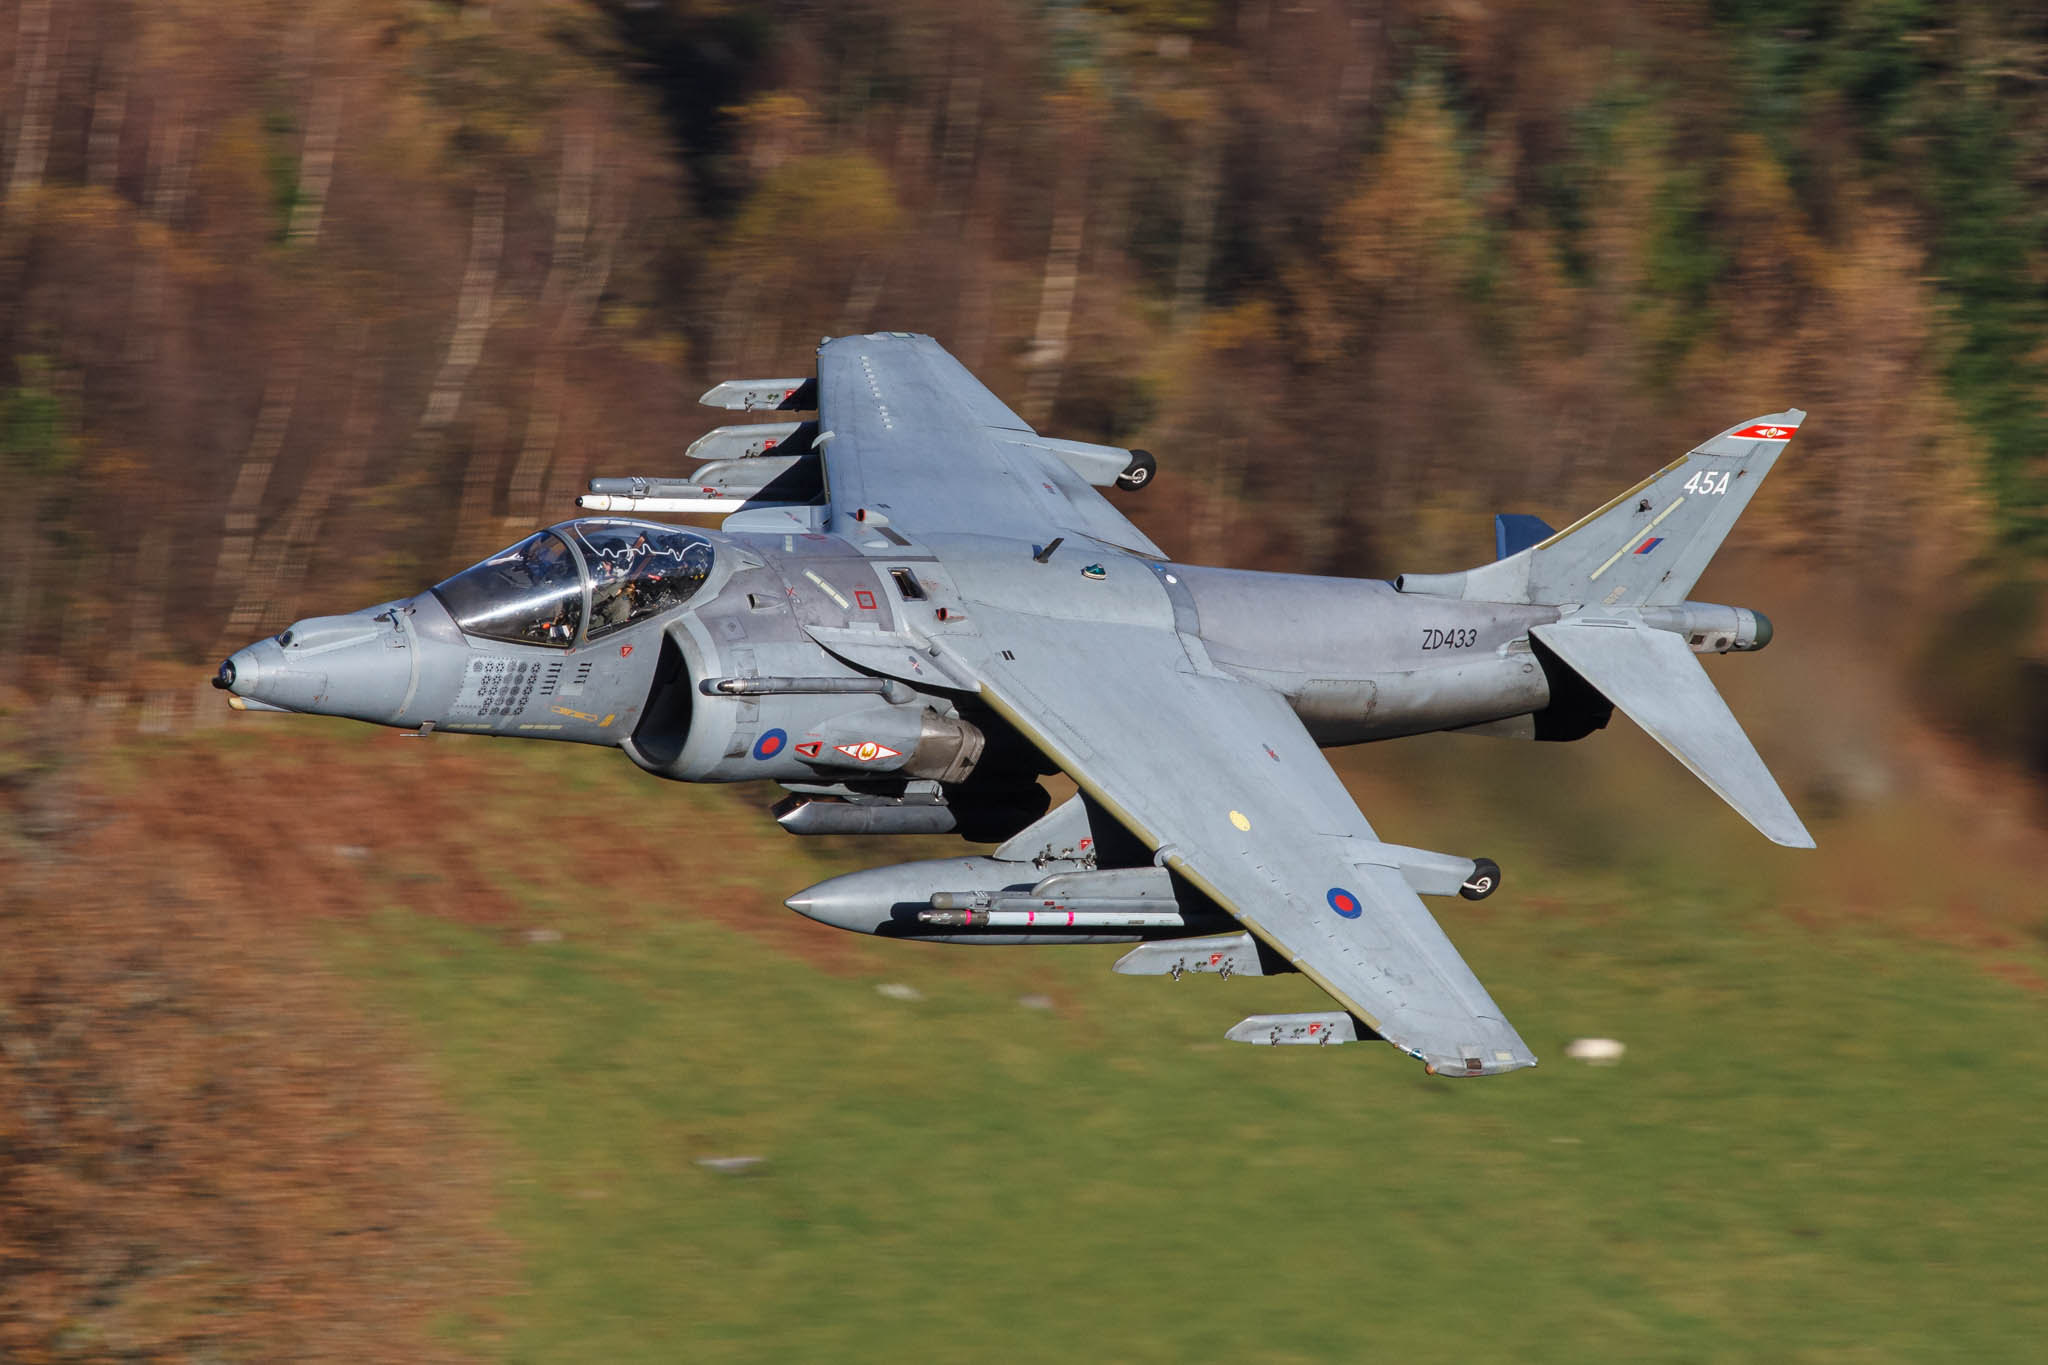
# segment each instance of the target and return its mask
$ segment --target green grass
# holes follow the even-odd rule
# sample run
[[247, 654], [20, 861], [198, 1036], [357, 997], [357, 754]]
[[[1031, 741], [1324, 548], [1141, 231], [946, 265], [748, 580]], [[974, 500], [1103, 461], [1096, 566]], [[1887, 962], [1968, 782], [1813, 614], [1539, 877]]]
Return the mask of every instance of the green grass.
[[[983, 951], [850, 940], [835, 973], [704, 916], [703, 897], [733, 894], [732, 868], [782, 892], [824, 873], [898, 855], [879, 843], [850, 858], [766, 839], [742, 848], [712, 840], [691, 856], [721, 880], [680, 881], [667, 904], [579, 909], [572, 868], [535, 877], [523, 893], [565, 940], [539, 945], [394, 907], [336, 944], [378, 998], [410, 1022], [447, 1087], [495, 1141], [505, 1227], [524, 1247], [529, 1291], [502, 1303], [507, 1360], [908, 1360], [1885, 1361], [2037, 1359], [2048, 1330], [2040, 1215], [2048, 1189], [2048, 1039], [2041, 998], [1992, 977], [1966, 955], [1865, 928], [1807, 929], [1786, 920], [1746, 870], [1731, 887], [1674, 852], [1622, 878], [1603, 866], [1537, 865], [1487, 907], [1442, 912], [1466, 954], [1546, 1063], [1537, 1071], [1484, 1082], [1435, 1081], [1386, 1048], [1266, 1050], [1219, 1041], [1242, 1014], [1318, 1003], [1301, 979], [1172, 982], [1110, 976], [1115, 949]], [[735, 813], [724, 794], [666, 789], [548, 754], [531, 762], [649, 797], [637, 810], [682, 830]], [[1599, 1070], [1564, 1059], [1562, 1042], [1587, 1033], [1623, 1038], [1626, 1062]], [[749, 1174], [718, 1174], [698, 1159], [762, 1155]], [[879, 996], [883, 981], [914, 984], [921, 1002]], [[1054, 1011], [1020, 1007], [1025, 993], [1052, 995]]]

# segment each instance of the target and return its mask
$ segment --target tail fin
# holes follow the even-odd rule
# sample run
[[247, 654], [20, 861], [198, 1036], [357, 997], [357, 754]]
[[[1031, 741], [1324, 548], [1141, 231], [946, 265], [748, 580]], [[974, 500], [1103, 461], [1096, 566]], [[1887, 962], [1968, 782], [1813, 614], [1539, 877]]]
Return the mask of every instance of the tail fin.
[[1682, 636], [1627, 619], [1595, 619], [1582, 615], [1533, 628], [1531, 634], [1615, 705], [1771, 840], [1785, 846], [1811, 848], [1814, 842]]
[[1793, 409], [1728, 429], [1561, 532], [1495, 562], [1460, 574], [1404, 575], [1396, 582], [1402, 592], [1489, 602], [1616, 607], [1670, 605], [1683, 601], [1807, 414]]
[[[1681, 604], [1807, 414], [1795, 408], [1729, 429], [1561, 532], [1527, 545], [1528, 519], [1496, 519], [1496, 541], [1503, 558], [1461, 574], [1403, 575], [1396, 583], [1401, 593], [1564, 608], [1556, 622], [1532, 627], [1532, 636], [1667, 749], [1765, 835], [1784, 846], [1813, 847], [1810, 836], [1687, 644], [1703, 640], [1687, 623], [1702, 611], [1741, 617], [1734, 609]], [[1753, 635], [1735, 648], [1760, 648], [1769, 641], [1768, 624], [1751, 615]], [[1712, 647], [1726, 649], [1743, 631], [1731, 626]]]

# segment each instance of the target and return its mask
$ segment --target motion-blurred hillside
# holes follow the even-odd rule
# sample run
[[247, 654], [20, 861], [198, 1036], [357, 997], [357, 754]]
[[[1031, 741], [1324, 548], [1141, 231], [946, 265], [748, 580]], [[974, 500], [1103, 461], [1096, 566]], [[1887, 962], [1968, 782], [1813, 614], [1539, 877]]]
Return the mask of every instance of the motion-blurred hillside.
[[1682, 5], [1074, 3], [234, 3], [19, 0], [0, 20], [7, 86], [0, 156], [0, 428], [6, 493], [36, 545], [9, 577], [7, 649], [49, 683], [127, 696], [303, 612], [410, 591], [541, 521], [559, 518], [592, 472], [675, 472], [682, 445], [715, 419], [691, 400], [712, 379], [800, 369], [818, 336], [879, 327], [931, 330], [1042, 427], [1159, 450], [1168, 475], [1137, 513], [1182, 557], [1376, 575], [1477, 559], [1494, 509], [1571, 513], [1730, 422], [1796, 403], [1815, 417], [1743, 533], [1798, 571], [1852, 580], [1902, 664], [1936, 646], [1962, 654], [1923, 694], [1998, 751], [2048, 763], [2039, 700], [2038, 562], [2048, 547], [2042, 230], [2048, 219], [2048, 26], [2008, 6], [1857, 0]]

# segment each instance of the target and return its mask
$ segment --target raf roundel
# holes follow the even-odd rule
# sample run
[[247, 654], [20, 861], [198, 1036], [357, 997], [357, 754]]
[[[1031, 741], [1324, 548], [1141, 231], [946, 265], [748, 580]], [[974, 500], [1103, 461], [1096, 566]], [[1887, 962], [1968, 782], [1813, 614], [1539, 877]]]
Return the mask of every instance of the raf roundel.
[[1329, 890], [1327, 897], [1329, 905], [1339, 916], [1349, 919], [1356, 919], [1362, 914], [1362, 907], [1356, 896], [1344, 888], [1336, 887]]
[[758, 760], [765, 760], [773, 757], [780, 753], [787, 743], [786, 733], [780, 728], [769, 730], [760, 736], [753, 749], [753, 757]]

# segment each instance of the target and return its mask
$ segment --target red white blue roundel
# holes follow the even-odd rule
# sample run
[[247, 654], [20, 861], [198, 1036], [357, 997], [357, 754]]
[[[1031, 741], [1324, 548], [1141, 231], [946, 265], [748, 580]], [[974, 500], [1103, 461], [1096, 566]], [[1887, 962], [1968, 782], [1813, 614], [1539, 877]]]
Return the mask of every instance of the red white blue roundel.
[[786, 732], [778, 728], [769, 730], [760, 736], [753, 749], [753, 757], [759, 760], [769, 759], [780, 753], [787, 744]]
[[1362, 905], [1354, 894], [1342, 887], [1333, 887], [1328, 892], [1327, 899], [1330, 906], [1339, 916], [1349, 919], [1358, 918], [1362, 912]]

